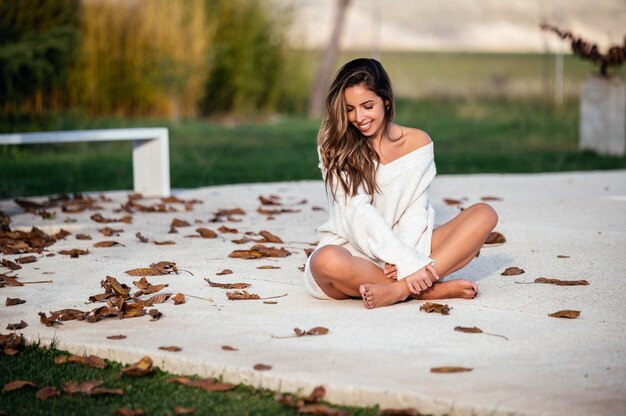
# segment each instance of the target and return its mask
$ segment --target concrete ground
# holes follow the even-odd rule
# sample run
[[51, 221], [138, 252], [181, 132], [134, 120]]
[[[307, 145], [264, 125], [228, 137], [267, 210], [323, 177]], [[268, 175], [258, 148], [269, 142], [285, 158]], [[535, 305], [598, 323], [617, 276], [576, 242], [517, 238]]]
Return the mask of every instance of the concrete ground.
[[[0, 307], [0, 329], [24, 319], [29, 325], [21, 331], [30, 341], [57, 342], [59, 347], [80, 354], [91, 354], [128, 363], [148, 354], [164, 370], [185, 374], [222, 375], [225, 381], [307, 394], [317, 385], [325, 385], [329, 402], [362, 406], [413, 407], [424, 413], [462, 415], [626, 415], [626, 212], [626, 170], [547, 174], [438, 176], [430, 192], [439, 225], [456, 215], [459, 207], [445, 204], [443, 198], [465, 198], [464, 207], [490, 195], [503, 200], [491, 202], [501, 217], [496, 229], [506, 236], [506, 244], [484, 248], [477, 259], [455, 276], [477, 281], [481, 292], [475, 300], [444, 300], [451, 308], [449, 316], [420, 312], [421, 301], [411, 301], [381, 309], [365, 310], [360, 300], [322, 301], [307, 295], [299, 268], [306, 261], [305, 249], [316, 241], [315, 227], [325, 219], [325, 198], [321, 181], [221, 186], [175, 192], [179, 198], [202, 200], [193, 210], [164, 213], [134, 213], [132, 223], [99, 224], [90, 219], [94, 211], [68, 215], [57, 209], [55, 220], [25, 213], [11, 200], [0, 201], [0, 209], [12, 218], [11, 228], [29, 230], [32, 225], [52, 233], [64, 228], [73, 234], [49, 247], [45, 254], [73, 248], [89, 249], [90, 254], [75, 259], [65, 255], [41, 256], [16, 272], [22, 282], [52, 279], [53, 283], [0, 288], [0, 296], [27, 300], [21, 305]], [[164, 292], [199, 296], [213, 301], [187, 297], [187, 303], [175, 306], [171, 300], [156, 306], [165, 316], [153, 323], [148, 316], [121, 320], [114, 318], [93, 323], [70, 321], [55, 329], [40, 324], [38, 313], [67, 308], [90, 310], [102, 304], [85, 304], [89, 296], [101, 293], [100, 281], [111, 275], [136, 290], [132, 283], [138, 279], [123, 272], [165, 259], [192, 273], [147, 277], [152, 284], [169, 283]], [[227, 257], [234, 250], [249, 248], [253, 243], [238, 245], [230, 241], [266, 229], [286, 242], [267, 246], [284, 247], [292, 253], [289, 257], [246, 260]], [[229, 301], [223, 289], [209, 287], [204, 277], [219, 283], [251, 282], [248, 291], [267, 298], [287, 294], [268, 303], [263, 300]], [[296, 209], [300, 212], [276, 214], [272, 220], [257, 212], [260, 196], [279, 195], [282, 208]], [[112, 202], [102, 202], [101, 216], [118, 218], [126, 214], [112, 211], [126, 201], [126, 192], [111, 192]], [[515, 283], [532, 281], [539, 277], [590, 281], [589, 286], [564, 286]], [[218, 209], [242, 208], [241, 222], [209, 223]], [[306, 330], [318, 326], [329, 328], [328, 335], [287, 338], [296, 327]], [[218, 239], [188, 238], [198, 226], [217, 231]], [[430, 369], [443, 366], [460, 366], [474, 369], [465, 373], [435, 374]], [[577, 319], [556, 319], [547, 314], [566, 309], [582, 311]], [[508, 338], [454, 331], [455, 326], [474, 327]], [[174, 217], [190, 222], [192, 227], [178, 228], [178, 234], [167, 233]], [[119, 237], [103, 237], [97, 229], [107, 226], [124, 230]], [[114, 239], [124, 246], [93, 248], [94, 242]], [[521, 267], [526, 273], [516, 276], [500, 275], [509, 266]], [[170, 344], [183, 348], [179, 353], [157, 349]], [[239, 232], [226, 234], [217, 230], [222, 224]], [[90, 234], [94, 240], [76, 240], [76, 233]], [[138, 231], [151, 240], [143, 244], [134, 236]], [[127, 339], [110, 341], [106, 336], [124, 334]], [[176, 245], [154, 245], [153, 241], [172, 240]], [[260, 363], [273, 367], [261, 372], [253, 367]], [[261, 265], [279, 265], [280, 269], [257, 269]], [[224, 269], [231, 269], [233, 274], [217, 276]], [[223, 345], [235, 347], [237, 351], [222, 350]], [[13, 261], [19, 255], [1, 255]]]

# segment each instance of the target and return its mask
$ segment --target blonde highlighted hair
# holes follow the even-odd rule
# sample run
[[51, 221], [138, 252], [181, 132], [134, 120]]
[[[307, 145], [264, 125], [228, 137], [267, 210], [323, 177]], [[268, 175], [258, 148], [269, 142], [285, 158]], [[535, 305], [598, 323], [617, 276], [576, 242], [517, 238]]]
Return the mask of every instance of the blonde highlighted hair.
[[382, 99], [385, 107], [384, 118], [383, 137], [388, 136], [388, 129], [394, 117], [395, 109], [391, 84], [389, 77], [379, 61], [374, 59], [360, 58], [346, 63], [338, 72], [329, 90], [326, 100], [326, 110], [317, 136], [318, 146], [322, 164], [326, 171], [325, 182], [336, 198], [336, 187], [340, 185], [347, 195], [354, 196], [361, 185], [371, 197], [379, 190], [375, 180], [376, 168], [375, 164], [379, 159], [371, 141], [349, 122], [347, 112], [344, 93], [346, 89], [353, 86], [362, 85], [369, 89]]

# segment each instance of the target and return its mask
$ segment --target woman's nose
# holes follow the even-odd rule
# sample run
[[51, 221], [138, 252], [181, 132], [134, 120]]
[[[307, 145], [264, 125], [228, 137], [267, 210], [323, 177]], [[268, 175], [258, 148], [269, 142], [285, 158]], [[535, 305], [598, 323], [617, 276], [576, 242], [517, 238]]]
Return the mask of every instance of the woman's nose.
[[365, 117], [365, 115], [363, 111], [357, 109], [356, 112], [356, 121], [359, 122], [363, 121]]

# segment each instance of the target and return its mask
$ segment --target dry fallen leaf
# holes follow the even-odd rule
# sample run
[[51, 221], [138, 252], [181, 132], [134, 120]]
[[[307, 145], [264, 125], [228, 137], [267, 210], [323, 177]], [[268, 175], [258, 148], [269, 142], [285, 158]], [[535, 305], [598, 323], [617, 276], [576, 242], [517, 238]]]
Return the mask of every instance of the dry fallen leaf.
[[256, 266], [257, 269], [280, 269], [280, 267], [279, 266], [267, 265]]
[[140, 241], [140, 242], [144, 243], [148, 243], [149, 241], [149, 239], [144, 236], [139, 232], [138, 231], [135, 235]]
[[203, 279], [212, 287], [226, 289], [243, 289], [247, 288], [251, 286], [251, 284], [245, 283], [217, 283], [213, 282], [208, 278]]
[[263, 241], [261, 242], [276, 243], [283, 243], [282, 239], [272, 234], [269, 231], [263, 230], [258, 233], [265, 239], [260, 241]]
[[155, 304], [159, 304], [163, 303], [169, 299], [172, 295], [171, 293], [166, 293], [162, 294], [159, 294], [151, 297], [145, 300], [144, 301], [145, 305], [147, 306], [151, 306]]
[[120, 340], [125, 339], [128, 337], [124, 335], [119, 334], [121, 335], [117, 335], [107, 336], [107, 339], [114, 340]]
[[216, 238], [218, 237], [217, 233], [216, 233], [212, 230], [206, 228], [200, 227], [201, 228], [197, 228], [195, 231], [199, 233], [202, 238], [210, 238], [208, 239]]
[[16, 380], [5, 384], [2, 390], [3, 393], [6, 393], [21, 389], [21, 388], [28, 387], [37, 387], [35, 384], [30, 381], [24, 380]]
[[181, 293], [177, 293], [172, 299], [175, 305], [183, 304], [186, 302], [185, 295]]
[[151, 358], [146, 356], [139, 361], [135, 363], [128, 367], [121, 370], [122, 374], [132, 377], [142, 377], [152, 373], [154, 371], [153, 362]]
[[36, 398], [39, 400], [46, 400], [50, 398], [60, 396], [60, 392], [54, 387], [52, 386], [46, 386], [39, 390], [36, 394]]
[[129, 224], [132, 223], [132, 217], [131, 215], [127, 215], [123, 217], [115, 219], [116, 218], [107, 218], [103, 217], [100, 213], [94, 213], [90, 218], [94, 221], [100, 223], [104, 223], [121, 222]]
[[379, 416], [418, 416], [421, 414], [414, 408], [388, 408], [386, 409], [381, 409], [379, 413]]
[[249, 250], [236, 250], [229, 254], [229, 257], [233, 258], [252, 259], [264, 257], [286, 257], [292, 254], [290, 252], [283, 248], [267, 247], [261, 244], [253, 245]]
[[18, 263], [23, 264], [32, 263], [37, 261], [37, 258], [33, 255], [29, 255], [31, 256], [20, 257], [14, 260]]
[[101, 241], [93, 244], [93, 247], [100, 248], [110, 247], [117, 246], [117, 245], [124, 246], [124, 245], [116, 241], [110, 240], [104, 240], [106, 241]]
[[563, 310], [553, 313], [549, 314], [550, 317], [561, 318], [571, 319], [575, 319], [579, 317], [580, 315], [580, 311], [574, 310]]
[[222, 348], [222, 350], [227, 351], [238, 351], [238, 349], [231, 346], [225, 345], [223, 345]]
[[174, 409], [174, 413], [177, 415], [184, 415], [195, 414], [195, 408], [190, 408], [179, 406], [175, 406]]
[[14, 262], [7, 259], [2, 259], [0, 262], [1, 265], [10, 269], [11, 270], [15, 271], [16, 270], [22, 269], [22, 267]]
[[251, 293], [246, 292], [248, 291], [242, 290], [244, 291], [238, 291], [228, 292], [226, 293], [228, 300], [255, 300], [260, 299], [259, 295]]
[[554, 285], [561, 286], [568, 286], [585, 285], [589, 285], [589, 282], [586, 280], [562, 280], [543, 277], [542, 277], [535, 279], [534, 283], [556, 284]]
[[151, 321], [156, 321], [160, 319], [163, 315], [162, 313], [157, 310], [158, 309], [152, 308], [154, 309], [149, 309], [151, 310], [147, 313], [152, 317]]
[[433, 373], [452, 373], [465, 372], [469, 372], [473, 370], [472, 368], [449, 366], [451, 367], [435, 367], [430, 370]]
[[225, 269], [220, 272], [216, 273], [216, 275], [225, 275], [232, 274], [233, 272], [233, 271], [229, 269]]
[[178, 352], [182, 350], [182, 348], [175, 346], [162, 346], [158, 348], [161, 350], [173, 352]]
[[508, 338], [502, 335], [484, 332], [480, 328], [476, 327], [465, 327], [457, 326], [453, 329], [456, 331], [466, 333], [482, 333], [482, 334], [494, 336], [502, 338], [508, 341]]
[[448, 205], [458, 205], [462, 204], [462, 201], [457, 199], [449, 198], [444, 198], [444, 202]]
[[12, 330], [14, 331], [22, 329], [27, 327], [28, 325], [25, 321], [21, 320], [20, 323], [10, 324], [7, 325], [6, 329], [8, 330]]
[[489, 233], [484, 244], [487, 245], [493, 245], [502, 244], [506, 242], [506, 237], [505, 239], [504, 235], [499, 232], [494, 231]]
[[502, 198], [493, 196], [484, 196], [480, 198], [482, 199], [480, 200], [485, 201], [502, 201]]
[[275, 301], [265, 301], [262, 303], [266, 304], [270, 304], [273, 305], [279, 303]]
[[258, 371], [266, 371], [271, 369], [272, 367], [272, 366], [264, 364], [259, 363], [254, 366], [254, 369]]
[[102, 380], [91, 380], [80, 383], [73, 381], [69, 383], [64, 383], [62, 386], [64, 392], [68, 394], [74, 394], [79, 393], [89, 395], [110, 394], [123, 395], [125, 390], [119, 389], [98, 388], [105, 382]]
[[4, 354], [11, 355], [15, 355], [21, 349], [25, 346], [25, 340], [22, 334], [18, 335], [15, 333], [11, 333], [7, 335], [0, 334], [0, 348]]
[[157, 245], [173, 245], [177, 244], [173, 241], [169, 240], [164, 240], [166, 241], [154, 241], [154, 244]]
[[506, 269], [500, 274], [504, 276], [517, 275], [524, 273], [526, 272], [522, 269], [517, 267], [510, 267]]
[[6, 299], [5, 306], [12, 306], [22, 304], [26, 302], [26, 301], [19, 298], [13, 298], [7, 297]]
[[448, 315], [451, 308], [446, 304], [441, 304], [429, 302], [427, 302], [420, 306], [420, 310], [429, 313], [439, 313], [443, 315]]
[[55, 357], [55, 364], [59, 365], [67, 363], [76, 363], [89, 366], [93, 368], [103, 369], [108, 367], [105, 361], [98, 357], [94, 355], [87, 356], [67, 355], [62, 354]]
[[557, 255], [557, 258], [563, 259], [567, 258], [570, 258], [570, 256], [564, 255]]
[[91, 236], [86, 234], [80, 233], [75, 235], [76, 239], [81, 240], [91, 240], [92, 238]]
[[59, 254], [65, 255], [69, 255], [71, 259], [72, 258], [77, 258], [81, 255], [86, 255], [90, 253], [89, 250], [83, 249], [72, 249], [68, 250], [63, 250], [59, 251]]
[[101, 233], [106, 237], [117, 236], [125, 230], [121, 229], [115, 229], [108, 226], [97, 230]]
[[144, 410], [142, 409], [117, 408], [114, 412], [117, 416], [144, 416], [145, 414]]

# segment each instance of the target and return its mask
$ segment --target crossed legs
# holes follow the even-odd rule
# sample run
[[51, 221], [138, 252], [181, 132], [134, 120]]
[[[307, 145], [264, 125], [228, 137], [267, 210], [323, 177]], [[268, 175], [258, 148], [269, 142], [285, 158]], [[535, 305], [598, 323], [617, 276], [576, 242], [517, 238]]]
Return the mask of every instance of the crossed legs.
[[[417, 295], [412, 295], [403, 281], [389, 280], [380, 268], [366, 259], [354, 256], [345, 248], [330, 245], [321, 248], [312, 255], [310, 264], [312, 275], [325, 293], [334, 299], [346, 299], [354, 297], [362, 297], [366, 307], [370, 308], [390, 305], [405, 300], [410, 296], [419, 299], [439, 299], [455, 297], [472, 298], [476, 295], [478, 289], [475, 283], [465, 280], [455, 280], [444, 282], [436, 282], [433, 286]], [[494, 229], [497, 222], [497, 213], [487, 204], [479, 203], [467, 208], [450, 221], [438, 227], [433, 231], [431, 257], [435, 262], [435, 268], [441, 279], [462, 268], [474, 258], [482, 246], [488, 234]]]

